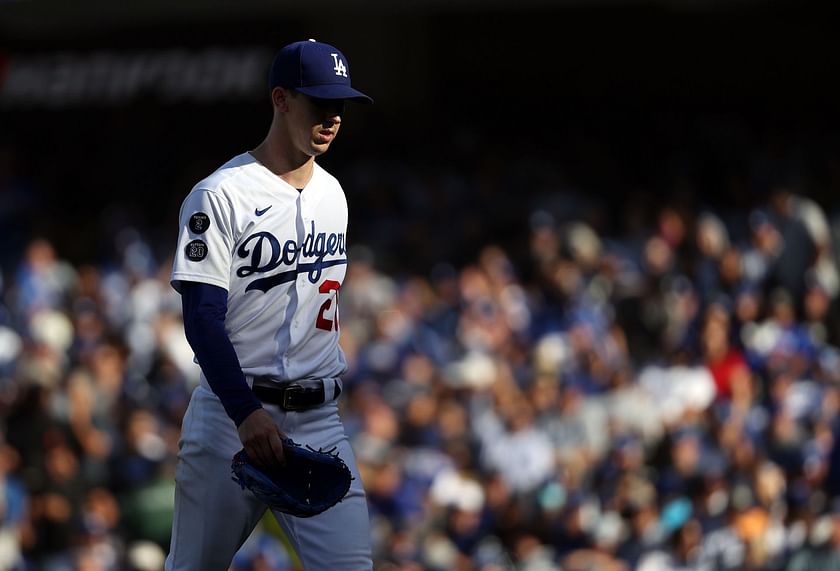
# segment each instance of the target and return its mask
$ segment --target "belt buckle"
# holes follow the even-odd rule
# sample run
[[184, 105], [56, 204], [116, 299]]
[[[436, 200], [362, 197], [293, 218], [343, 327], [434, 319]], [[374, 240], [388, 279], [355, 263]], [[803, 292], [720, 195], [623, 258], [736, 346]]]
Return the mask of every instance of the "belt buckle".
[[291, 384], [283, 388], [282, 403], [282, 408], [291, 411], [302, 410], [306, 408], [306, 404], [297, 404], [291, 401], [295, 395], [302, 395], [305, 391], [304, 387], [298, 384]]

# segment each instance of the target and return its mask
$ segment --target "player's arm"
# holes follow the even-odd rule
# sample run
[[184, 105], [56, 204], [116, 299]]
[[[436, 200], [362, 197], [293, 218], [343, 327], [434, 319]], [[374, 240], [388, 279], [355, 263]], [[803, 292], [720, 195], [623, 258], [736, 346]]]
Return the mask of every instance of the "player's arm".
[[249, 455], [259, 464], [270, 465], [283, 462], [283, 451], [282, 440], [284, 436], [249, 387], [243, 374], [234, 348], [224, 328], [227, 309], [227, 291], [223, 288], [205, 283], [181, 281], [179, 285], [182, 299], [185, 333], [212, 390], [219, 398], [228, 416], [235, 422], [243, 445]]

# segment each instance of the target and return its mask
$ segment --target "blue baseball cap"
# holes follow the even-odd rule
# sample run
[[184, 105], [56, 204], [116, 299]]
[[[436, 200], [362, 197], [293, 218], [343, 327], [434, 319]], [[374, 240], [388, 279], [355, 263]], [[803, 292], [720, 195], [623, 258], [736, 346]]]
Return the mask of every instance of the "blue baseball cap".
[[274, 58], [269, 77], [269, 88], [282, 87], [292, 89], [309, 96], [324, 99], [345, 99], [363, 103], [373, 103], [372, 98], [351, 87], [350, 72], [347, 58], [335, 47], [325, 43], [310, 40], [292, 43], [282, 48]]

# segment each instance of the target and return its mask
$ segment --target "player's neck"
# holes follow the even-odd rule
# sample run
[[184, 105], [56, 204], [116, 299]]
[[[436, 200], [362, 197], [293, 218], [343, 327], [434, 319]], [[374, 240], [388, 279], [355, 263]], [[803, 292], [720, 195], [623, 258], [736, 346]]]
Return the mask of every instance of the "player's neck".
[[311, 178], [314, 170], [314, 157], [285, 150], [268, 136], [257, 148], [250, 152], [255, 158], [276, 175], [295, 188], [304, 188]]

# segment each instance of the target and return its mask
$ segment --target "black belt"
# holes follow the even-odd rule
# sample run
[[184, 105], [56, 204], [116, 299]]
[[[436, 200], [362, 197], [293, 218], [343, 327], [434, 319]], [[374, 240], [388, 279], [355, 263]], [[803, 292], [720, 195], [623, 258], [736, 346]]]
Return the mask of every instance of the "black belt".
[[[316, 386], [305, 386], [294, 381], [281, 383], [267, 376], [255, 377], [252, 389], [256, 397], [263, 403], [277, 405], [288, 411], [297, 411], [304, 410], [318, 406], [326, 402], [326, 395], [323, 382], [318, 380]], [[334, 383], [334, 399], [340, 395], [341, 391], [340, 383], [334, 379], [328, 379]]]

